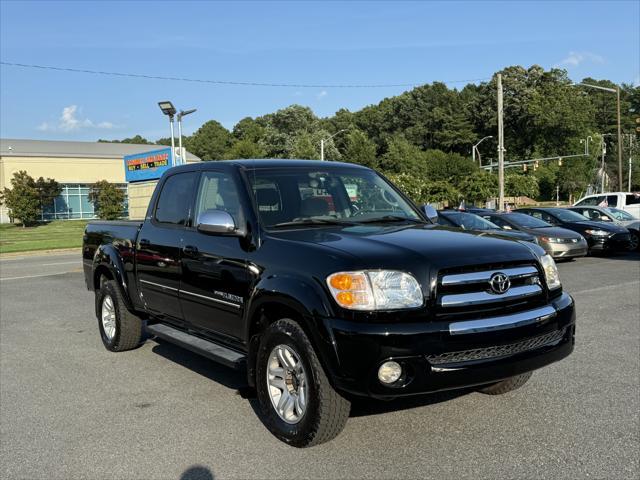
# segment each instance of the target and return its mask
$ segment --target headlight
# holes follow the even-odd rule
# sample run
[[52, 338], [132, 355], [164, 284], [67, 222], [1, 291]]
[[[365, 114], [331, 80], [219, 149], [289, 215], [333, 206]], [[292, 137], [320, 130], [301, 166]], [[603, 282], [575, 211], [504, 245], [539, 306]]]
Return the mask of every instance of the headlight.
[[584, 232], [593, 236], [608, 236], [612, 233], [607, 231], [595, 229], [588, 229]]
[[333, 297], [341, 307], [356, 310], [387, 310], [422, 307], [423, 303], [423, 295], [419, 284], [413, 276], [404, 272], [385, 270], [370, 271], [339, 272], [331, 275], [326, 280]]
[[545, 273], [546, 282], [549, 289], [555, 289], [561, 287], [561, 284], [558, 271], [554, 260], [550, 255], [546, 254], [541, 257], [540, 260]]
[[552, 237], [541, 236], [540, 238], [541, 240], [542, 241], [546, 243], [564, 243], [564, 240], [560, 238]]

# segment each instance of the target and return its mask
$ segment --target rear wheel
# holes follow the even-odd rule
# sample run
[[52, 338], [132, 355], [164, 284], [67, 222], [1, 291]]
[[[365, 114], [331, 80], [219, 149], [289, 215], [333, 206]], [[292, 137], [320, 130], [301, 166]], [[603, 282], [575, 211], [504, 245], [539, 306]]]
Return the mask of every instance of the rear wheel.
[[127, 310], [118, 286], [114, 280], [104, 279], [101, 282], [100, 289], [96, 291], [96, 309], [101, 337], [103, 343], [106, 348], [111, 351], [125, 351], [135, 348], [140, 344], [142, 335], [142, 320]]
[[286, 443], [296, 447], [308, 447], [326, 442], [337, 436], [342, 430], [349, 416], [351, 403], [333, 389], [305, 333], [297, 323], [289, 319], [281, 319], [269, 326], [263, 335], [257, 356], [256, 375], [257, 394], [264, 424], [275, 436]]
[[481, 392], [490, 395], [500, 395], [517, 389], [524, 385], [532, 376], [532, 372], [528, 372], [523, 374], [508, 378], [499, 382], [482, 387], [478, 389]]

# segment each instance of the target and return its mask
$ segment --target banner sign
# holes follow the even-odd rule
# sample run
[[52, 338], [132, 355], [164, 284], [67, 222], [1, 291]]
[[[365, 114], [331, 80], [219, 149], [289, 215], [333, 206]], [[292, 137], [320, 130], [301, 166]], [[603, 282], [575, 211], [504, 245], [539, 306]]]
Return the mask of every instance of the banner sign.
[[165, 171], [173, 166], [173, 159], [170, 147], [159, 150], [124, 156], [124, 162], [126, 181], [131, 182], [146, 181], [160, 178]]

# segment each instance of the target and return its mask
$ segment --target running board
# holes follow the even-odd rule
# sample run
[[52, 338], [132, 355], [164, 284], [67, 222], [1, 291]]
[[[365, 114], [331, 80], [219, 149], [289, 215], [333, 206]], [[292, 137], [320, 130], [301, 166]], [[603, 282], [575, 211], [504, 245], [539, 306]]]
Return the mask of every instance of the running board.
[[246, 359], [246, 355], [218, 344], [189, 334], [185, 332], [164, 324], [147, 325], [147, 331], [152, 334], [162, 339], [191, 351], [231, 368], [238, 369], [243, 367]]

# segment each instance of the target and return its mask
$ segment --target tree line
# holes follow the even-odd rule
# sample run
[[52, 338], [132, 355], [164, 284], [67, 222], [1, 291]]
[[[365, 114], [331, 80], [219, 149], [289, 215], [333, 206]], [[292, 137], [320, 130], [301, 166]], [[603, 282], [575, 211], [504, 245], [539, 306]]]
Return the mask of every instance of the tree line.
[[[186, 137], [184, 144], [189, 151], [204, 160], [244, 158], [320, 158], [320, 142], [341, 130], [345, 131], [325, 141], [325, 158], [356, 163], [379, 169], [399, 184], [419, 202], [480, 202], [497, 195], [497, 175], [488, 173], [471, 160], [471, 146], [481, 138], [492, 135], [481, 147], [483, 165], [496, 160], [497, 138], [496, 76], [488, 82], [467, 85], [459, 91], [439, 82], [421, 86], [354, 112], [342, 108], [332, 116], [319, 119], [309, 107], [294, 105], [256, 118], [248, 117], [241, 120], [230, 131], [215, 120], [206, 121], [193, 135]], [[503, 69], [506, 161], [513, 161], [584, 153], [584, 146], [579, 140], [592, 136], [590, 155], [558, 162], [541, 162], [537, 167], [508, 169], [505, 188], [508, 196], [527, 196], [543, 200], [555, 198], [557, 186], [564, 199], [581, 195], [594, 180], [600, 160], [602, 138], [607, 144], [607, 172], [611, 179], [610, 189], [617, 189], [617, 140], [615, 95], [574, 85], [563, 69], [546, 70], [535, 65], [529, 68], [514, 66]], [[640, 89], [624, 83], [621, 87], [622, 130], [627, 133], [635, 132], [635, 118], [640, 116]], [[585, 78], [582, 82], [611, 88], [617, 86], [610, 81]], [[640, 169], [636, 160], [632, 180], [632, 189], [640, 189]], [[121, 142], [152, 143], [138, 135]], [[170, 138], [160, 138], [156, 143], [170, 145]], [[629, 152], [625, 149], [625, 169]]]

